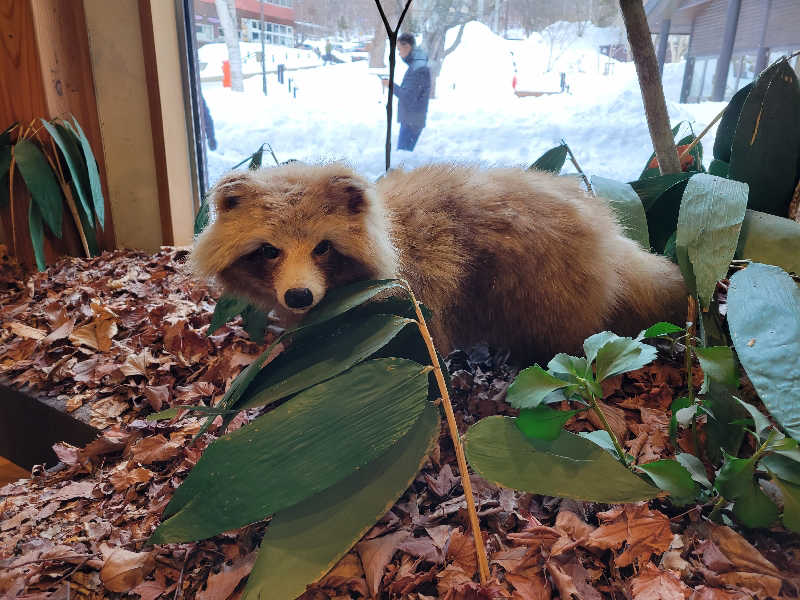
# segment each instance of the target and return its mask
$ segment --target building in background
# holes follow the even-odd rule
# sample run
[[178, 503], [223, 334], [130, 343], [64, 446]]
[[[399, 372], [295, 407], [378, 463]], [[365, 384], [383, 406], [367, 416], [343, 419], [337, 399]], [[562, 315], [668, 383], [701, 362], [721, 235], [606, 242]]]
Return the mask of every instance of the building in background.
[[[800, 50], [800, 0], [645, 0], [645, 8], [652, 33], [658, 35], [657, 54], [660, 66], [665, 62], [668, 35], [689, 35], [689, 43], [680, 102], [720, 101], [729, 99], [739, 89], [750, 82], [768, 65], [781, 56]], [[796, 71], [800, 70], [799, 56], [790, 62]]]
[[[293, 0], [227, 0], [235, 3], [239, 38], [243, 41], [257, 42], [261, 40], [261, 12], [263, 3], [264, 35], [264, 43], [294, 47], [295, 28]], [[201, 46], [206, 43], [224, 41], [214, 0], [194, 0], [194, 15], [197, 44]]]

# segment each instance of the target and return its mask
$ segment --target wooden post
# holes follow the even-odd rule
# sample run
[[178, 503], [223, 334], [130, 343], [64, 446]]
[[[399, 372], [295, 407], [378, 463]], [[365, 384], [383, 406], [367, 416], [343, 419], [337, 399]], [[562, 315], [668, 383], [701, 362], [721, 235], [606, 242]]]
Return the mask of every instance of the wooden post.
[[659, 73], [663, 77], [663, 70], [666, 57], [666, 52], [668, 44], [668, 38], [671, 26], [671, 19], [667, 18], [662, 20], [659, 35], [659, 40], [657, 52], [657, 57]]
[[741, 0], [729, 0], [728, 4], [722, 48], [717, 61], [712, 90], [711, 101], [722, 101], [724, 98], [730, 63], [735, 41], [741, 5]]
[[677, 173], [681, 171], [677, 150], [672, 134], [657, 62], [643, 5], [641, 0], [619, 0], [619, 2], [639, 81], [648, 125], [656, 156], [662, 174]]

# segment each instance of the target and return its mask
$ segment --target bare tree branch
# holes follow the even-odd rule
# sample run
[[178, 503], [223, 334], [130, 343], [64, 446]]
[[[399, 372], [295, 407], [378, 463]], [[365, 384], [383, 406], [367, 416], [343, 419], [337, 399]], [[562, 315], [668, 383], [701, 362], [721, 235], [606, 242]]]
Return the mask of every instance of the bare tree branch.
[[459, 28], [456, 38], [451, 46], [445, 50], [442, 59], [449, 55], [452, 51], [456, 49], [459, 44], [460, 44], [465, 27], [466, 23], [462, 23]]

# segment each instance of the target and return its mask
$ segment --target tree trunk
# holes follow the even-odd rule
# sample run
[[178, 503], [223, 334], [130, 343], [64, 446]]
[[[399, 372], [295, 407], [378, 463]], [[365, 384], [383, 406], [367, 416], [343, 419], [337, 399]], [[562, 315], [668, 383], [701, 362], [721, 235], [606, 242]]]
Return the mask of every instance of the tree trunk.
[[643, 6], [642, 0], [619, 0], [620, 6], [640, 85], [648, 126], [661, 174], [679, 173], [681, 169], [677, 151], [671, 129], [657, 61]]
[[235, 12], [235, 6], [227, 0], [215, 0], [215, 4], [219, 20], [222, 27], [229, 58], [231, 73], [231, 83], [233, 91], [244, 92], [243, 82], [241, 56], [238, 35], [238, 24]]
[[386, 35], [385, 28], [380, 20], [376, 23], [375, 28], [374, 35], [369, 47], [369, 68], [385, 68]]

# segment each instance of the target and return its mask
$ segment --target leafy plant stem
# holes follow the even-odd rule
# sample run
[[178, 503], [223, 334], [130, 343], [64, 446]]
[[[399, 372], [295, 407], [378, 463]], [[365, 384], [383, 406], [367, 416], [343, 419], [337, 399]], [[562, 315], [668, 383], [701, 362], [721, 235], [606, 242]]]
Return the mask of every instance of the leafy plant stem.
[[561, 142], [566, 148], [571, 161], [583, 179], [586, 184], [588, 193], [593, 193], [593, 189], [589, 179], [581, 168], [576, 159], [571, 149], [562, 137]]
[[448, 391], [440, 365], [433, 341], [418, 302], [408, 282], [402, 281], [415, 308], [419, 330], [428, 350], [441, 398], [448, 425], [449, 432], [455, 451], [464, 493], [478, 561], [480, 581], [482, 585], [486, 585], [489, 575], [488, 561], [479, 523], [466, 461]]
[[75, 223], [86, 257], [90, 259], [91, 255], [75, 201], [68, 184], [64, 176], [58, 156], [58, 152], [52, 135], [49, 139], [55, 161], [51, 160], [49, 156], [45, 155], [50, 163], [52, 169], [54, 164], [57, 169], [58, 179], [71, 214]]
[[[688, 295], [688, 307], [686, 328], [685, 351], [685, 364], [687, 381], [688, 395], [690, 406], [695, 404], [694, 388], [692, 373], [693, 349], [695, 330], [695, 324], [697, 317], [697, 303], [693, 295]], [[692, 426], [691, 424], [693, 448], [695, 456], [699, 456], [699, 446], [695, 412], [692, 418]]]
[[710, 514], [709, 515], [709, 520], [716, 522], [718, 522], [719, 517], [719, 513], [721, 509], [727, 502], [727, 501], [723, 496], [719, 496], [718, 500], [716, 501]]
[[620, 462], [625, 466], [628, 466], [625, 460], [625, 454], [620, 444], [616, 435], [610, 425], [596, 398], [593, 394], [588, 394], [588, 399], [592, 408], [595, 412], [600, 420], [604, 428], [609, 435], [611, 439], [615, 449], [618, 454]]
[[716, 116], [704, 129], [683, 151], [680, 155], [679, 159], [682, 159], [691, 152], [694, 148], [706, 134], [722, 117], [724, 114], [725, 108], [716, 115]]

